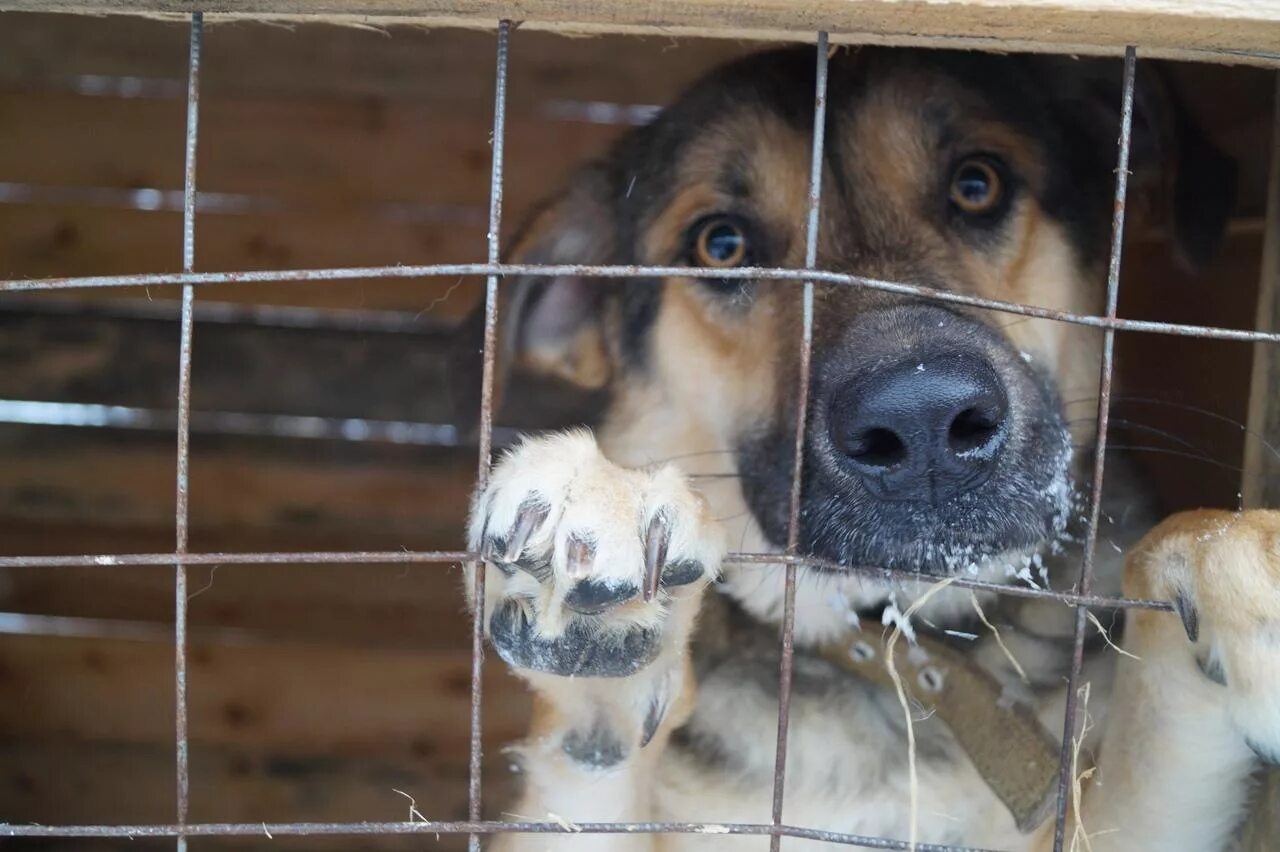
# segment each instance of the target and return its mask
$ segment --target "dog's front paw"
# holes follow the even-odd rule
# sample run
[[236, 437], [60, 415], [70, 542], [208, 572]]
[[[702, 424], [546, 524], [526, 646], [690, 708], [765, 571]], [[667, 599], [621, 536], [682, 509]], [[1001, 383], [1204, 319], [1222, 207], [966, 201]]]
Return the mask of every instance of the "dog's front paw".
[[1126, 574], [1126, 593], [1135, 596], [1172, 601], [1190, 641], [1189, 649], [1204, 676], [1223, 687], [1230, 718], [1261, 759], [1280, 764], [1280, 511], [1258, 510], [1246, 512], [1202, 511], [1177, 514], [1155, 528], [1135, 551]]
[[629, 677], [652, 665], [662, 654], [682, 655], [704, 586], [718, 572], [724, 549], [721, 530], [710, 518], [704, 502], [673, 467], [639, 470], [621, 468], [603, 457], [589, 433], [578, 431], [524, 441], [497, 464], [489, 484], [474, 500], [469, 531], [470, 546], [499, 571], [490, 571], [485, 590], [489, 640], [501, 657], [520, 672], [595, 678]]

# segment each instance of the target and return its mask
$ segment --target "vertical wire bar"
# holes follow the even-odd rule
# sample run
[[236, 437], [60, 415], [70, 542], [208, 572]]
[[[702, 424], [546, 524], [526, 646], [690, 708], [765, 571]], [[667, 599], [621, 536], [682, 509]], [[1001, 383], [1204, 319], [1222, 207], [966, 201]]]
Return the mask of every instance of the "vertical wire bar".
[[[470, 737], [469, 818], [473, 823], [481, 819], [482, 715], [482, 683], [485, 587], [485, 567], [482, 561], [471, 565], [473, 572], [473, 601]], [[510, 20], [501, 20], [498, 27], [493, 125], [489, 223], [487, 237], [487, 262], [494, 265], [499, 261], [501, 216], [503, 196], [504, 140]], [[477, 492], [485, 487], [490, 474], [493, 424], [492, 411], [496, 336], [498, 275], [489, 275], [486, 282], [485, 311], [477, 483]], [[468, 850], [479, 852], [480, 834], [469, 834]]]
[[[191, 366], [193, 330], [194, 286], [184, 284], [181, 307], [178, 400], [176, 496], [175, 518], [176, 554], [185, 555], [188, 551]], [[177, 820], [179, 827], [186, 824], [189, 808], [189, 770], [187, 684], [187, 575], [185, 566], [179, 562], [175, 567], [175, 717]], [[192, 272], [194, 267], [196, 187], [196, 156], [199, 102], [199, 76], [203, 26], [202, 12], [194, 12], [191, 17], [188, 78], [183, 221], [183, 272]], [[175, 845], [179, 852], [186, 852], [187, 838], [180, 834]]]
[[[1117, 315], [1120, 272], [1123, 244], [1130, 155], [1136, 60], [1136, 49], [1130, 45], [1125, 51], [1122, 102], [1107, 288], [1106, 317], [1113, 320]], [[1106, 456], [1114, 362], [1115, 329], [1109, 326], [1104, 332], [1097, 416], [1097, 432], [1087, 528], [1081, 571], [1077, 590], [1080, 595], [1089, 595], [1092, 587]], [[1073, 651], [1068, 682], [1058, 786], [1058, 797], [1053, 852], [1062, 852], [1065, 840], [1069, 792], [1072, 788], [1072, 775], [1075, 751], [1073, 747], [1078, 709], [1078, 690], [1082, 667], [1088, 608], [1078, 604], [1076, 611]]]
[[[796, 570], [796, 563], [793, 559], [786, 565], [785, 576], [779, 703], [772, 810], [772, 822], [775, 828], [782, 824], [793, 667]], [[800, 351], [799, 384], [789, 514], [787, 554], [795, 557], [798, 547], [805, 430], [809, 395], [814, 308], [814, 283], [807, 279], [803, 286], [803, 321]], [[806, 236], [805, 270], [816, 268], [824, 152], [829, 56], [827, 31], [820, 31], [817, 38], [813, 136]], [[782, 835], [775, 831], [770, 838], [770, 852], [778, 852]]]

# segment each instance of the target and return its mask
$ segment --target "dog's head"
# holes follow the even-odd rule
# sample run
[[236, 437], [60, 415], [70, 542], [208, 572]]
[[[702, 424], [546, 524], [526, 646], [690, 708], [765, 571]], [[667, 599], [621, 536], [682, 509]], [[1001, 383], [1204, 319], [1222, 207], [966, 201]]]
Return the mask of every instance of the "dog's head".
[[[673, 459], [698, 475], [721, 516], [743, 515], [755, 544], [786, 542], [799, 372], [802, 288], [798, 282], [699, 278], [698, 269], [737, 266], [801, 267], [804, 261], [814, 90], [813, 52], [797, 48], [755, 56], [717, 71], [575, 178], [527, 223], [507, 255], [513, 263], [682, 265], [688, 277], [653, 279], [528, 278], [503, 282], [501, 364], [552, 373], [611, 396], [601, 438], [611, 456], [632, 465]], [[1062, 400], [1097, 393], [1099, 333], [1086, 327], [944, 306], [853, 286], [819, 284], [816, 291], [801, 517], [801, 549], [840, 563], [944, 572], [1038, 547], [1061, 531], [1067, 520], [1073, 447], [1092, 441], [1091, 423], [1067, 421]], [[1083, 313], [1102, 309], [1122, 86], [1120, 64], [944, 52], [866, 49], [835, 54], [830, 63], [818, 268]], [[1134, 184], [1158, 205], [1180, 251], [1192, 264], [1206, 259], [1219, 239], [1230, 206], [1231, 166], [1191, 129], [1164, 89], [1143, 73], [1138, 83], [1133, 136]]]

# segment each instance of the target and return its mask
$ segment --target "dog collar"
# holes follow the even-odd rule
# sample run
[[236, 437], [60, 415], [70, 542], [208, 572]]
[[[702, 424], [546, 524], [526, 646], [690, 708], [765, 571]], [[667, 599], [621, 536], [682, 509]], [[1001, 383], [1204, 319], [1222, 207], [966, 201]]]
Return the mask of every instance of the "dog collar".
[[[1026, 705], [1010, 700], [997, 680], [965, 655], [928, 635], [920, 635], [914, 644], [894, 655], [894, 664], [906, 694], [945, 723], [983, 780], [1011, 813], [1019, 830], [1029, 834], [1048, 817], [1055, 804], [1059, 769], [1059, 746]], [[820, 649], [823, 657], [845, 671], [891, 689], [894, 685], [888, 667], [887, 632], [877, 623], [863, 620], [859, 629], [850, 632], [845, 640], [828, 643]]]

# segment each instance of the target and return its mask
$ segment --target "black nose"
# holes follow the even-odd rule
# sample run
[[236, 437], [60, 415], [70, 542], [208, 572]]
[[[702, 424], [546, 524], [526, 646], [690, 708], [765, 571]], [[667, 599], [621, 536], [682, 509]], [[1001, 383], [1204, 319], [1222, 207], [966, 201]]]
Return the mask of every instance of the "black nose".
[[904, 362], [856, 376], [835, 391], [829, 400], [828, 419], [832, 439], [846, 466], [860, 475], [873, 495], [880, 499], [938, 503], [982, 485], [996, 466], [1007, 433], [1008, 401], [1005, 389], [993, 367], [985, 360], [974, 355], [952, 353]]

